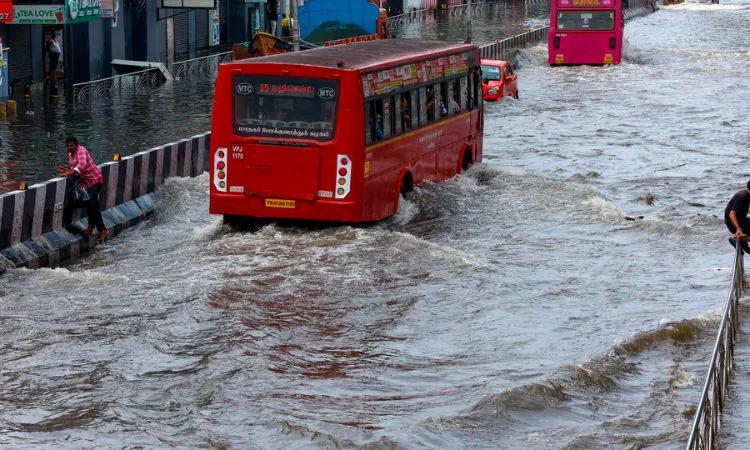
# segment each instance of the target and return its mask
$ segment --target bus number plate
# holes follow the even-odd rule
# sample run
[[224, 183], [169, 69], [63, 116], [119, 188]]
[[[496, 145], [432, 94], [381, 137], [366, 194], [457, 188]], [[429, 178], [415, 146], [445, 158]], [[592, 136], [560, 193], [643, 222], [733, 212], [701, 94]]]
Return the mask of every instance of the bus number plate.
[[265, 199], [265, 207], [270, 208], [282, 208], [291, 209], [295, 208], [295, 200], [271, 199]]

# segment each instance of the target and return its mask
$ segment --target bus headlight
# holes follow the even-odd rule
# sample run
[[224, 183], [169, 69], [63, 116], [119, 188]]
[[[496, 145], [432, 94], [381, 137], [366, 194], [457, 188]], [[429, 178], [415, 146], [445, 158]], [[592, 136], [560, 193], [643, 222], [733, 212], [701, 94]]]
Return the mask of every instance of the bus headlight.
[[491, 95], [496, 95], [498, 93], [498, 89], [496, 88], [492, 88], [488, 90], [488, 93]]

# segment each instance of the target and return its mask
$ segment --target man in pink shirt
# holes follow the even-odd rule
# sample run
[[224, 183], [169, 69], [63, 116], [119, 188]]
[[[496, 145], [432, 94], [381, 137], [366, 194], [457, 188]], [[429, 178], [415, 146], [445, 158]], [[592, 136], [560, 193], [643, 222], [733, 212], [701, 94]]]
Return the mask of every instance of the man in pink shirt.
[[105, 226], [102, 218], [98, 196], [103, 184], [103, 177], [100, 169], [95, 163], [87, 150], [82, 146], [78, 144], [77, 138], [73, 136], [69, 136], [66, 140], [66, 147], [68, 151], [69, 168], [60, 167], [60, 175], [67, 176], [72, 175], [80, 178], [89, 195], [89, 199], [85, 204], [88, 214], [88, 221], [89, 225], [84, 232], [87, 237], [92, 234], [94, 227], [98, 228], [99, 234], [98, 241], [102, 242], [109, 236], [110, 232]]

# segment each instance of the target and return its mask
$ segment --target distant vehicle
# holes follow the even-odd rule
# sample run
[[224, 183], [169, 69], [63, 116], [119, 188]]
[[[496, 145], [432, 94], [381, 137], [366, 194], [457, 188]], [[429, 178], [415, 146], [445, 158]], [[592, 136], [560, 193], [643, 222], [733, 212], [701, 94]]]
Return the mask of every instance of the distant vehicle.
[[548, 44], [548, 64], [553, 65], [595, 65], [620, 64], [623, 38], [623, 29], [624, 25], [621, 0], [552, 0]]
[[506, 61], [482, 59], [481, 62], [483, 90], [483, 99], [486, 101], [495, 101], [500, 100], [504, 96], [508, 97], [519, 98], [517, 82], [517, 76], [514, 72], [510, 64]]
[[475, 45], [425, 40], [385, 39], [251, 58], [220, 65], [215, 85], [210, 154], [210, 214], [223, 214], [225, 223], [232, 225], [282, 219], [340, 222], [373, 222], [395, 214], [402, 195], [425, 181], [445, 181], [482, 160], [484, 123], [479, 50]]

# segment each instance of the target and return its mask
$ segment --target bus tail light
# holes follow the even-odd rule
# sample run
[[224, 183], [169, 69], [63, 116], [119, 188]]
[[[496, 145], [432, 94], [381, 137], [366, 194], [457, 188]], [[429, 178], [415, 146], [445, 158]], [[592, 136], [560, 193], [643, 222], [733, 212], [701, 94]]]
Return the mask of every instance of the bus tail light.
[[616, 45], [616, 38], [614, 37], [610, 37], [609, 42], [609, 48], [611, 49], [615, 49]]
[[227, 192], [227, 153], [228, 155], [227, 148], [221, 147], [216, 150], [214, 157], [213, 180], [214, 187], [221, 192]]
[[339, 154], [337, 157], [337, 174], [335, 192], [335, 198], [342, 199], [348, 195], [351, 187], [351, 170], [352, 166], [351, 159], [346, 155]]
[[560, 46], [560, 38], [559, 36], [555, 36], [554, 39], [554, 48], [559, 48]]

